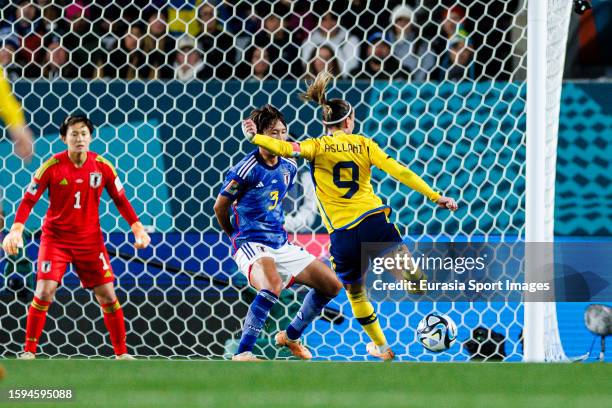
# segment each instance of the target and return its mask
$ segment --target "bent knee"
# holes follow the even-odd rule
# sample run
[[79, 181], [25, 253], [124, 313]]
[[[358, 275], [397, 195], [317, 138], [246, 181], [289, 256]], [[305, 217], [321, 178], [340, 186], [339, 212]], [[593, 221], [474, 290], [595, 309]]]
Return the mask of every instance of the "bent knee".
[[46, 302], [52, 302], [56, 293], [57, 285], [52, 284], [48, 284], [48, 282], [41, 284], [41, 281], [39, 281], [35, 290], [35, 295], [37, 298]]
[[264, 289], [269, 291], [273, 293], [278, 297], [282, 291], [284, 287], [283, 281], [280, 276], [276, 274], [277, 275], [269, 275], [264, 277], [260, 280], [260, 284], [258, 290], [262, 290]]
[[100, 295], [96, 294], [96, 300], [97, 298], [99, 304], [102, 305], [113, 303], [117, 300], [116, 296], [113, 294], [106, 294]]
[[334, 297], [338, 295], [343, 288], [343, 287], [342, 283], [338, 280], [336, 280], [336, 283], [334, 287]]
[[54, 301], [55, 289], [42, 289], [40, 290], [36, 290], [35, 293], [36, 297], [41, 300], [46, 302], [50, 302]]
[[268, 280], [266, 285], [264, 285], [263, 289], [267, 289], [273, 293], [277, 296], [279, 296], [282, 291], [284, 287], [282, 280], [280, 277], [276, 277]]
[[332, 298], [336, 297], [339, 293], [340, 291], [343, 287], [340, 281], [336, 279], [334, 279], [325, 289], [325, 296]]

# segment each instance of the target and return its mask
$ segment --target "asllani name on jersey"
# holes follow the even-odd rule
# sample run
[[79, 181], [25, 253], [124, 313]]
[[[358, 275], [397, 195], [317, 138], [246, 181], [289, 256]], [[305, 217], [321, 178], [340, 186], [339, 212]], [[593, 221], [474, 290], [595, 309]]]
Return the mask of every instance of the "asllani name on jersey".
[[341, 143], [343, 144], [325, 144], [324, 149], [325, 152], [337, 153], [346, 152], [350, 152], [360, 154], [362, 153], [362, 146], [357, 144]]

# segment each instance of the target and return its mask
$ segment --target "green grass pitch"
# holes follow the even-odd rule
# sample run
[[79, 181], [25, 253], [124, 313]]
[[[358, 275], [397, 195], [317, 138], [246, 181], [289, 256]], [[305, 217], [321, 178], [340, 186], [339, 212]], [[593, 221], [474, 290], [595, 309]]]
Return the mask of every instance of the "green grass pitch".
[[[274, 361], [258, 363], [238, 363], [226, 361], [151, 361], [59, 360], [28, 361], [0, 360], [7, 370], [7, 376], [0, 384], [0, 408], [12, 406], [59, 407], [193, 407], [417, 407], [597, 407], [612, 406], [612, 364], [428, 363], [351, 363]], [[74, 401], [30, 404], [7, 402], [6, 395], [9, 388], [73, 388], [75, 395]]]

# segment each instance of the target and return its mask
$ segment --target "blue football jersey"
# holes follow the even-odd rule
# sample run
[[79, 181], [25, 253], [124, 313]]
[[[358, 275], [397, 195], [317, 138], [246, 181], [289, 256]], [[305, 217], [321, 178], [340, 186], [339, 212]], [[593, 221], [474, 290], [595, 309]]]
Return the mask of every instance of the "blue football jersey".
[[258, 150], [255, 150], [230, 169], [221, 188], [220, 194], [234, 200], [233, 207], [234, 216], [232, 222], [234, 229], [232, 237], [232, 242], [236, 251], [244, 242], [257, 242], [275, 248], [279, 248], [287, 242], [287, 234], [283, 227], [284, 221], [284, 214], [281, 203], [294, 182], [297, 171], [297, 166], [295, 160], [279, 157], [276, 166], [270, 166], [265, 163]]

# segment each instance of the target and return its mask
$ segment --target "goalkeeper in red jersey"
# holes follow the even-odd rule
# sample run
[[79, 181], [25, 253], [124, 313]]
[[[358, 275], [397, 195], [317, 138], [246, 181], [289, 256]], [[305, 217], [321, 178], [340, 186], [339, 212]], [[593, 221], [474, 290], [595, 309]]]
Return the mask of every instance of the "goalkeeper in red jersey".
[[114, 290], [114, 277], [104, 243], [99, 220], [99, 205], [103, 189], [107, 190], [121, 214], [130, 225], [135, 238], [135, 248], [147, 248], [150, 239], [125, 195], [121, 182], [112, 164], [101, 156], [88, 150], [92, 139], [93, 125], [86, 116], [67, 116], [60, 128], [61, 139], [67, 146], [67, 150], [50, 158], [36, 172], [17, 211], [11, 230], [2, 243], [7, 255], [14, 255], [23, 244], [24, 224], [34, 206], [45, 190], [49, 190], [49, 207], [43, 223], [41, 241], [38, 258], [37, 281], [34, 299], [28, 311], [24, 352], [18, 357], [22, 359], [34, 359], [38, 342], [45, 323], [47, 311], [64, 274], [68, 263], [72, 263], [84, 288], [92, 289], [103, 310], [104, 318], [117, 359], [134, 359], [127, 352], [124, 316]]

